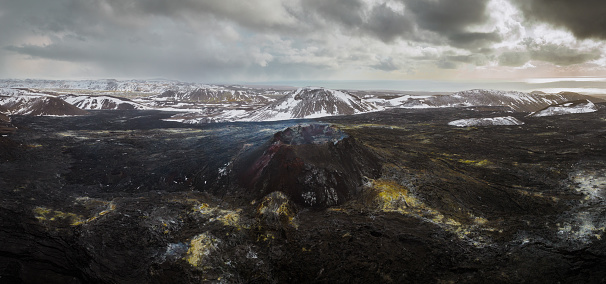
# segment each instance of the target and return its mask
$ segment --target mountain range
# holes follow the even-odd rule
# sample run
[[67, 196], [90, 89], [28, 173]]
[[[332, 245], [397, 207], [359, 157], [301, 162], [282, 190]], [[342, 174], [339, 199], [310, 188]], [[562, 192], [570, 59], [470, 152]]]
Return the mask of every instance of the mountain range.
[[201, 123], [231, 121], [270, 121], [359, 114], [395, 108], [431, 108], [491, 106], [508, 108], [513, 112], [522, 112], [533, 113], [555, 105], [566, 108], [563, 103], [581, 100], [592, 104], [601, 100], [576, 93], [566, 92], [555, 94], [547, 94], [538, 92], [526, 93], [521, 92], [477, 89], [442, 95], [418, 96], [401, 93], [387, 97], [367, 95], [362, 98], [351, 92], [317, 87], [300, 88], [292, 91], [269, 88], [252, 88], [240, 86], [221, 86], [158, 80], [145, 81], [141, 80], [119, 81], [113, 80], [63, 81], [41, 80], [0, 80], [0, 105], [7, 109], [4, 115], [83, 115], [87, 112], [77, 110], [132, 110], [155, 109], [180, 112], [173, 116], [172, 120], [190, 123]]

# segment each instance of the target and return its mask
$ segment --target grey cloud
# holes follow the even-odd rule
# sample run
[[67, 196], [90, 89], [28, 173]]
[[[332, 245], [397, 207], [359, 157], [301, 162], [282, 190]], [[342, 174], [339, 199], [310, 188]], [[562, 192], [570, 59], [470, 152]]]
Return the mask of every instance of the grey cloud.
[[467, 49], [478, 49], [501, 40], [497, 33], [487, 33], [469, 32], [468, 29], [471, 25], [484, 23], [488, 18], [486, 14], [486, 0], [461, 0], [457, 1], [447, 0], [401, 0], [405, 7], [403, 13], [397, 12], [385, 4], [381, 4], [367, 7], [359, 0], [311, 0], [302, 2], [305, 10], [318, 16], [317, 20], [330, 23], [325, 29], [334, 29], [334, 24], [348, 32], [375, 37], [386, 43], [391, 42], [398, 38], [418, 42], [425, 42], [435, 44], [448, 44]]
[[568, 0], [514, 0], [524, 13], [525, 17], [529, 19], [541, 21], [561, 27], [565, 27], [572, 31], [577, 38], [597, 38], [606, 39], [606, 2], [602, 0], [578, 0], [574, 1]]
[[449, 60], [443, 59], [436, 63], [437, 67], [443, 69], [456, 69], [458, 66], [459, 65], [455, 62]]
[[511, 50], [502, 52], [498, 57], [499, 65], [504, 66], [509, 66], [514, 67], [521, 66], [532, 60], [542, 61], [551, 63], [562, 66], [567, 66], [577, 64], [585, 63], [589, 61], [599, 59], [602, 55], [599, 49], [584, 50], [560, 44], [546, 43], [539, 43], [532, 39], [528, 38], [524, 40], [525, 50]]
[[395, 63], [394, 62], [393, 58], [387, 58], [385, 59], [380, 61], [379, 63], [372, 66], [371, 67], [378, 70], [389, 71], [387, 72], [392, 71], [400, 69], [398, 65]]
[[457, 1], [447, 0], [435, 0], [431, 1], [421, 0], [404, 0], [406, 7], [413, 11], [420, 27], [442, 33], [457, 33], [463, 30], [467, 27], [472, 24], [484, 22], [487, 18], [485, 13], [486, 1], [482, 0], [461, 0]]
[[500, 39], [496, 33], [486, 33], [468, 32], [467, 30], [471, 25], [484, 23], [488, 18], [486, 11], [486, 7], [487, 1], [481, 0], [461, 0], [457, 1], [447, 0], [434, 0], [430, 1], [420, 0], [403, 0], [406, 4], [406, 6], [414, 15], [415, 20], [420, 29], [428, 30], [436, 33], [448, 39], [450, 44], [460, 47], [475, 49], [483, 47], [490, 43], [499, 41]]
[[393, 41], [396, 37], [401, 36], [411, 35], [414, 28], [413, 23], [410, 18], [408, 18], [403, 15], [397, 13], [390, 8], [383, 4], [384, 5], [374, 6], [369, 16], [369, 22], [364, 28], [369, 32], [385, 42]]
[[584, 63], [588, 61], [599, 59], [602, 53], [598, 50], [594, 50], [585, 52], [576, 50], [566, 46], [553, 44], [545, 44], [541, 45], [533, 44], [530, 48], [529, 52], [532, 59], [549, 62], [559, 65], [565, 66], [570, 65]]
[[399, 37], [405, 37], [411, 34], [414, 24], [409, 17], [396, 12], [384, 4], [374, 6], [365, 14], [365, 6], [360, 0], [335, 0], [331, 1], [321, 0], [302, 1], [303, 6], [305, 10], [320, 16], [318, 20], [328, 22], [326, 29], [335, 29], [332, 25], [337, 24], [348, 32], [371, 36], [379, 39], [385, 42], [390, 42]]
[[498, 57], [499, 65], [503, 66], [516, 67], [522, 66], [526, 63], [531, 60], [530, 54], [528, 52], [512, 51], [505, 51]]
[[478, 53], [473, 53], [475, 54], [468, 55], [444, 56], [447, 61], [471, 64], [478, 66], [486, 65], [488, 62], [488, 58], [486, 55]]
[[330, 22], [335, 22], [350, 28], [356, 28], [363, 25], [362, 11], [363, 3], [358, 0], [334, 0], [330, 1], [322, 0], [310, 0], [301, 2], [305, 11], [311, 11], [320, 15]]
[[[473, 32], [472, 27], [487, 22], [486, 0], [397, 0], [405, 6], [403, 12], [376, 1], [350, 0], [123, 0], [0, 0], [0, 76], [7, 76], [12, 68], [7, 62], [20, 62], [23, 58], [69, 64], [84, 68], [105, 76], [147, 76], [199, 80], [267, 77], [272, 78], [325, 76], [340, 68], [370, 68], [387, 72], [421, 64], [453, 69], [464, 64], [486, 65], [495, 52], [485, 49], [502, 40], [497, 32]], [[497, 59], [501, 65], [518, 66], [528, 60], [542, 60], [561, 65], [570, 65], [598, 58], [601, 54], [596, 50], [580, 50], [572, 46], [560, 46], [528, 42], [526, 49], [502, 53]], [[403, 45], [415, 55], [415, 47], [429, 48], [432, 52], [416, 58], [408, 57], [399, 50]], [[526, 10], [538, 9], [548, 1], [530, 0]], [[385, 60], [377, 60], [375, 47], [386, 53], [379, 55]], [[539, 13], [536, 20], [551, 21]], [[461, 49], [466, 49], [469, 55], [461, 56]], [[560, 25], [572, 26], [562, 19]]]
[[495, 42], [499, 42], [502, 38], [495, 32], [491, 33], [469, 32], [465, 32], [463, 33], [456, 33], [449, 36], [450, 41], [453, 46], [466, 48], [473, 49], [480, 49], [490, 44]]

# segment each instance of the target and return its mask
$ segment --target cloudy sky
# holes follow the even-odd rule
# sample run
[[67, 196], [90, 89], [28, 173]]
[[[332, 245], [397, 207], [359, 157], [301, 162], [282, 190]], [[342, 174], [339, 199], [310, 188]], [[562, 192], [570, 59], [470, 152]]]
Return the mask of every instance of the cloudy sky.
[[316, 80], [489, 80], [585, 76], [606, 77], [606, 1], [600, 0], [267, 0], [0, 0], [0, 78], [42, 78], [65, 79], [100, 78], [161, 78], [200, 82], [234, 82]]

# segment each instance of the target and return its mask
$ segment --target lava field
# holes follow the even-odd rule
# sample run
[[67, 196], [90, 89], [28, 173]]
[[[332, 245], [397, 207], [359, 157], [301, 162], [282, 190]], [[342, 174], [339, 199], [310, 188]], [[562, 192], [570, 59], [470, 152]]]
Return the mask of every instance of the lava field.
[[[534, 118], [499, 107], [480, 107], [428, 109], [397, 109], [347, 116], [272, 122], [240, 122], [191, 125], [167, 121], [174, 113], [151, 110], [90, 111], [90, 115], [69, 117], [12, 116], [12, 123], [18, 130], [4, 133], [0, 140], [0, 283], [485, 283], [603, 283], [606, 279], [606, 107], [600, 103], [598, 112]], [[522, 125], [455, 127], [447, 124], [458, 119], [506, 116], [522, 121]]]

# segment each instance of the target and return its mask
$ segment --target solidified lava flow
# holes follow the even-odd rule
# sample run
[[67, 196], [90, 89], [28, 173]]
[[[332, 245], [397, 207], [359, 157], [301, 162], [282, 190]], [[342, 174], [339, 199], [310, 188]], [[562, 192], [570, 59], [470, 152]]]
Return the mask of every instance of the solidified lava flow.
[[279, 191], [283, 192], [296, 203], [305, 207], [324, 208], [341, 204], [357, 194], [364, 178], [376, 178], [380, 173], [380, 165], [377, 158], [367, 149], [358, 143], [355, 139], [336, 127], [325, 124], [311, 124], [290, 127], [275, 134], [273, 138], [242, 161], [242, 172], [240, 176], [240, 181], [242, 185], [250, 190], [257, 196], [264, 196], [272, 192]]

